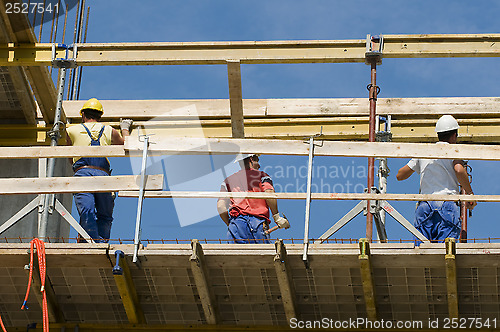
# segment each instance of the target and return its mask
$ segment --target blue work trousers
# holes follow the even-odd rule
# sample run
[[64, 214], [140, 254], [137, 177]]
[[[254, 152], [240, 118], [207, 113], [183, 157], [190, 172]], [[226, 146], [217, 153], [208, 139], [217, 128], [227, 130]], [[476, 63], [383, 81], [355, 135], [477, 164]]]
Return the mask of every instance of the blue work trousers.
[[269, 236], [264, 233], [267, 228], [267, 220], [259, 217], [246, 215], [240, 215], [236, 217], [230, 216], [230, 223], [228, 227], [228, 239], [232, 241], [229, 243], [269, 243]]
[[[112, 193], [74, 193], [76, 207], [80, 216], [80, 224], [95, 242], [100, 242], [105, 243], [109, 241], [111, 228], [113, 219], [112, 215], [114, 206], [114, 198]], [[75, 173], [75, 176], [108, 176], [108, 174], [102, 170], [87, 168], [82, 168]]]
[[415, 226], [427, 239], [438, 242], [443, 242], [447, 237], [458, 239], [460, 236], [461, 229], [460, 208], [455, 202], [449, 201], [421, 201], [416, 210]]

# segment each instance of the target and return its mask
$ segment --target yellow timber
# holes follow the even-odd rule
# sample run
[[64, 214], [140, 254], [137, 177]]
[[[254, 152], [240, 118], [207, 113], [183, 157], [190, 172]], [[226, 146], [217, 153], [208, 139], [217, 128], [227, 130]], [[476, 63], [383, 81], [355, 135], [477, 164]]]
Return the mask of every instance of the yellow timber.
[[[298, 63], [365, 63], [366, 39], [355, 40], [308, 40], [286, 41], [251, 41], [229, 42], [155, 42], [133, 43], [97, 43], [77, 44], [76, 59], [79, 66], [125, 65], [182, 65], [227, 64], [227, 61], [238, 60], [243, 64]], [[460, 35], [434, 34], [432, 35], [385, 35], [383, 53], [385, 58], [421, 58], [444, 57], [500, 57], [500, 34], [464, 34]], [[51, 64], [52, 56], [52, 44], [47, 43], [18, 45], [11, 43], [0, 48], [0, 65], [47, 66]], [[65, 52], [60, 48], [55, 56], [63, 57]], [[74, 56], [70, 50], [70, 58]]]

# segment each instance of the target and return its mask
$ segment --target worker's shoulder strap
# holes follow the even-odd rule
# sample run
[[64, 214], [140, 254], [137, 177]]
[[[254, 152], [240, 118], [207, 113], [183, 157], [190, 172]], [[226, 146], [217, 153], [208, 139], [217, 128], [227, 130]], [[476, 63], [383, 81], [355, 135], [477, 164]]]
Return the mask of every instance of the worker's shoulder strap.
[[[97, 141], [99, 141], [102, 136], [105, 129], [105, 125], [103, 125], [96, 140]], [[92, 135], [90, 131], [85, 125], [83, 122], [82, 125], [85, 129], [87, 132], [87, 133], [91, 139], [92, 140], [94, 140]]]

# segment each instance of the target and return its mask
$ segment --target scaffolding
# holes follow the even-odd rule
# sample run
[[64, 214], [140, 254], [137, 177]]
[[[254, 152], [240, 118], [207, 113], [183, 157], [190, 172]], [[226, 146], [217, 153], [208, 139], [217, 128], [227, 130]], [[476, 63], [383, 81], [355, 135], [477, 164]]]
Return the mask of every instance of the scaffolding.
[[[203, 324], [215, 325], [254, 326], [272, 330], [297, 318], [313, 320], [326, 316], [336, 320], [365, 317], [369, 320], [420, 320], [485, 316], [498, 319], [497, 261], [500, 249], [498, 244], [446, 243], [425, 243], [416, 249], [413, 244], [372, 243], [372, 212], [370, 203], [397, 200], [425, 200], [499, 202], [500, 195], [441, 195], [395, 194], [374, 191], [375, 158], [410, 158], [500, 160], [500, 150], [496, 145], [458, 144], [451, 149], [432, 144], [434, 123], [439, 114], [453, 114], [467, 130], [461, 141], [468, 143], [500, 143], [498, 98], [377, 98], [376, 69], [383, 59], [429, 57], [500, 57], [500, 34], [478, 35], [397, 35], [369, 36], [362, 40], [169, 43], [47, 44], [14, 40], [0, 46], [0, 66], [28, 68], [46, 84], [45, 96], [35, 98], [40, 103], [50, 98], [55, 106], [56, 93], [45, 67], [68, 62], [77, 66], [159, 65], [226, 65], [228, 70], [229, 100], [103, 101], [107, 120], [114, 126], [121, 117], [133, 117], [140, 129], [121, 146], [97, 147], [0, 147], [0, 159], [60, 158], [93, 156], [120, 157], [143, 156], [142, 176], [118, 176], [99, 179], [47, 178], [0, 179], [0, 195], [33, 193], [40, 194], [117, 191], [121, 197], [138, 197], [138, 213], [133, 245], [56, 243], [47, 245], [50, 319], [59, 329], [100, 330], [158, 330], [178, 325], [193, 329], [204, 329]], [[151, 197], [173, 198], [178, 197], [233, 197], [290, 199], [313, 200], [365, 200], [367, 216], [366, 238], [354, 244], [337, 244], [310, 242], [308, 231], [309, 218], [306, 210], [303, 244], [276, 243], [250, 246], [201, 244], [196, 239], [187, 244], [142, 244], [140, 234], [142, 199]], [[308, 155], [310, 175], [314, 156], [364, 157], [370, 159], [366, 193], [315, 193], [310, 190], [310, 176], [307, 193], [234, 193], [162, 191], [162, 176], [146, 174], [145, 162], [148, 155], [167, 155], [180, 153], [203, 154], [256, 153], [274, 155]], [[273, 64], [277, 63], [365, 63], [371, 66], [368, 99], [292, 99], [242, 100], [241, 64]], [[27, 244], [0, 244], [2, 276], [9, 276], [0, 289], [0, 312], [9, 327], [20, 327], [36, 319], [32, 313], [12, 314], [16, 296], [7, 290], [19, 288], [20, 264], [27, 259]], [[57, 128], [34, 122], [24, 127], [33, 145], [48, 143], [39, 136], [47, 131], [58, 132], [58, 120], [77, 120], [82, 101], [60, 101], [62, 108], [40, 107], [42, 118]], [[376, 115], [391, 117], [392, 142], [376, 142]], [[42, 195], [0, 227], [0, 233], [24, 215], [41, 204]], [[203, 127], [204, 137], [190, 130], [194, 123]], [[187, 137], [180, 141], [174, 138], [181, 132]], [[196, 105], [196, 112], [190, 112], [189, 105]], [[300, 140], [309, 136], [308, 145]], [[59, 137], [51, 139], [56, 146]], [[43, 204], [52, 204], [46, 197]]]

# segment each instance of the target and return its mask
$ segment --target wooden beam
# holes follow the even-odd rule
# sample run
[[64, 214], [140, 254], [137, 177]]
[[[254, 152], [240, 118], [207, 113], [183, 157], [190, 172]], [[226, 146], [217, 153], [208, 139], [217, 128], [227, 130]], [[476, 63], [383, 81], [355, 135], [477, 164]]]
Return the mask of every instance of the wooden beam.
[[377, 320], [377, 312], [376, 303], [375, 288], [373, 276], [370, 256], [370, 252], [369, 241], [366, 239], [360, 239], [359, 244], [360, 250], [360, 254], [358, 257], [360, 263], [361, 277], [363, 288], [366, 310], [368, 319], [373, 321]]
[[[359, 157], [413, 158], [443, 159], [492, 160], [500, 160], [500, 146], [461, 144], [402, 143], [380, 142], [346, 142], [324, 141], [321, 146], [316, 146], [314, 152], [316, 156]], [[154, 154], [175, 154], [179, 153], [188, 154], [234, 154], [257, 153], [267, 155], [308, 155], [308, 146], [301, 141], [281, 140], [237, 139], [185, 138], [181, 141], [177, 139], [155, 141], [154, 135], [151, 140], [156, 144], [151, 144], [150, 151]], [[143, 147], [139, 141], [126, 139], [125, 148], [131, 153], [137, 154]]]
[[[230, 118], [230, 102], [226, 99], [208, 99], [206, 100], [101, 100], [105, 110], [104, 119], [130, 118], [137, 119], [151, 119], [158, 118], [165, 119], [211, 119]], [[468, 116], [500, 115], [500, 98], [496, 97], [434, 97], [432, 98], [379, 98], [377, 102], [377, 114], [396, 116], [400, 119], [413, 118], [424, 115], [430, 116], [435, 122], [443, 114], [452, 114], [459, 117]], [[304, 99], [243, 99], [243, 105], [245, 118], [263, 117], [268, 118], [276, 117], [351, 116], [369, 116], [368, 106], [369, 102], [367, 98], [330, 98], [326, 99], [312, 98]], [[63, 105], [68, 117], [72, 119], [80, 119], [79, 111], [85, 101], [64, 101]]]
[[232, 138], [245, 138], [244, 129], [244, 122], [242, 95], [242, 89], [241, 76], [240, 61], [227, 61], [228, 74], [229, 90], [230, 108], [231, 118]]
[[295, 290], [290, 266], [289, 266], [286, 248], [282, 240], [275, 241], [276, 254], [274, 258], [274, 264], [277, 276], [281, 294], [281, 298], [288, 323], [294, 318], [298, 319], [297, 311], [296, 307]]
[[[226, 60], [239, 60], [245, 64], [302, 63], [365, 63], [366, 39], [355, 40], [308, 40], [278, 41], [199, 42], [115, 43], [92, 43], [78, 44], [78, 53], [76, 59], [79, 65], [86, 66], [133, 65], [189, 65], [226, 64]], [[500, 34], [452, 35], [384, 35], [383, 57], [388, 58], [422, 58], [445, 57], [500, 57]], [[26, 46], [17, 46], [11, 45], [0, 48], [0, 65], [49, 66], [51, 59], [51, 44], [38, 44]]]
[[117, 270], [113, 269], [113, 276], [118, 289], [130, 324], [145, 324], [146, 320], [142, 309], [140, 305], [137, 293], [126, 257], [122, 254], [119, 258], [119, 265], [122, 270]]
[[127, 156], [123, 146], [119, 145], [114, 145], [110, 146], [66, 146], [44, 147], [0, 147], [0, 159], [25, 159], [48, 158], [82, 157], [122, 157]]
[[[87, 177], [63, 177], [41, 178], [0, 178], [0, 195], [17, 194], [65, 193], [86, 192], [110, 192], [124, 190], [139, 190], [140, 176], [130, 175], [125, 176], [109, 176]], [[163, 186], [163, 175], [148, 175], [146, 186], [150, 190], [161, 190]]]
[[220, 324], [221, 320], [215, 297], [209, 278], [208, 272], [202, 247], [198, 240], [193, 239], [191, 243], [192, 250], [192, 254], [190, 258], [191, 269], [202, 305], [205, 317], [208, 324]]
[[[432, 200], [441, 201], [456, 201], [467, 202], [471, 201], [480, 202], [500, 202], [500, 195], [452, 195], [418, 194], [396, 194], [340, 193], [312, 193], [311, 198], [315, 200], [375, 200], [398, 201], [428, 201]], [[244, 192], [189, 191], [145, 191], [145, 197], [150, 198], [238, 198], [267, 199], [306, 199], [306, 193], [278, 193]], [[138, 197], [138, 192], [134, 191], [120, 191], [118, 196], [125, 197]]]
[[455, 259], [456, 253], [456, 243], [454, 238], [446, 238], [445, 241], [446, 250], [445, 261], [446, 271], [447, 293], [448, 306], [449, 316], [450, 319], [459, 319], [458, 304], [458, 297], [457, 276], [457, 272]]

